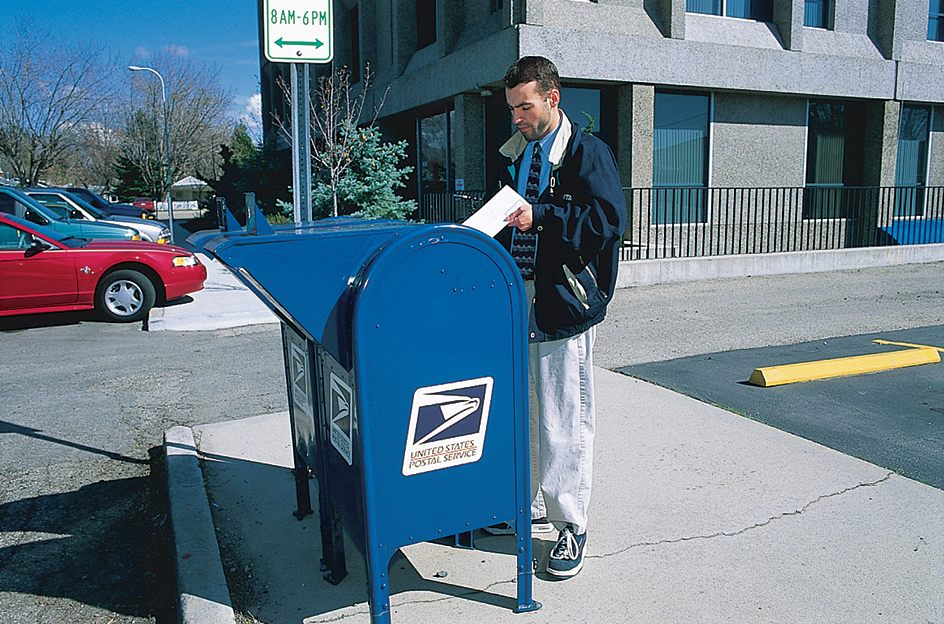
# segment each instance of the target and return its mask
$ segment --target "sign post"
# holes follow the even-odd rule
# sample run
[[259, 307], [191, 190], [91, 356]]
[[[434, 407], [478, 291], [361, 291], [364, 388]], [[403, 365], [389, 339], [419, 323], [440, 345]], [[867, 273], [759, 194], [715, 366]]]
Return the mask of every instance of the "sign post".
[[294, 222], [312, 221], [311, 184], [310, 95], [310, 80], [309, 65], [305, 63], [293, 63], [291, 77], [291, 106], [293, 113], [292, 130]]
[[265, 42], [264, 47], [265, 56], [271, 62], [292, 64], [291, 85], [293, 172], [294, 222], [312, 221], [311, 188], [310, 83], [309, 63], [329, 63], [334, 57], [332, 0], [265, 0], [263, 17]]

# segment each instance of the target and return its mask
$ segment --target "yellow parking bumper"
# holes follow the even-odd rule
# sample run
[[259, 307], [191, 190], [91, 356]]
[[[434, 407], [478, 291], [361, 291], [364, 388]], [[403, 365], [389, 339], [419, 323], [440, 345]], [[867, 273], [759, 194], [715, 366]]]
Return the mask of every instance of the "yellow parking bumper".
[[937, 348], [929, 347], [922, 347], [898, 351], [777, 366], [759, 368], [755, 369], [748, 380], [750, 384], [763, 387], [768, 387], [805, 381], [866, 373], [931, 363], [940, 362], [941, 358]]

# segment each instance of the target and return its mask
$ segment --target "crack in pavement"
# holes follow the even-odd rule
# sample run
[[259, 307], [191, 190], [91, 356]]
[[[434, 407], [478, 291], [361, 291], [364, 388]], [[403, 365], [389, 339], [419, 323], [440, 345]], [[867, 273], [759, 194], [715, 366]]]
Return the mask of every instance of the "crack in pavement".
[[[585, 555], [589, 559], [603, 559], [621, 554], [635, 548], [675, 544], [698, 540], [704, 540], [722, 537], [733, 537], [768, 526], [774, 522], [784, 518], [801, 515], [813, 506], [825, 500], [841, 496], [862, 488], [879, 486], [895, 476], [895, 472], [887, 472], [882, 478], [871, 482], [860, 483], [836, 492], [822, 495], [804, 505], [799, 509], [773, 516], [762, 522], [731, 532], [719, 532], [708, 535], [699, 535], [649, 542], [641, 542], [613, 552], [595, 555]], [[451, 600], [457, 598], [468, 599], [478, 595], [485, 594], [513, 601], [515, 598], [491, 592], [502, 585], [515, 584], [517, 579], [493, 581], [481, 589], [468, 588], [466, 592], [453, 584], [454, 593], [450, 593], [426, 598], [409, 599], [390, 605], [391, 610], [413, 604], [429, 604]], [[324, 623], [343, 621], [353, 617], [360, 617], [369, 612], [369, 606], [365, 603], [354, 607], [352, 611], [336, 615], [329, 619], [317, 620]], [[414, 588], [414, 590], [436, 591], [431, 587]], [[429, 579], [423, 579], [430, 583], [437, 583]]]
[[731, 532], [718, 532], [713, 534], [689, 536], [678, 538], [632, 544], [622, 549], [613, 552], [595, 555], [586, 554], [586, 559], [602, 559], [622, 554], [636, 548], [676, 544], [692, 541], [712, 539], [722, 537], [735, 537], [754, 530], [768, 526], [774, 522], [784, 518], [801, 515], [811, 507], [825, 500], [843, 495], [864, 487], [877, 487], [888, 480], [897, 473], [888, 472], [884, 477], [872, 482], [861, 483], [844, 489], [838, 492], [822, 495], [804, 505], [799, 509], [773, 516], [762, 522]]

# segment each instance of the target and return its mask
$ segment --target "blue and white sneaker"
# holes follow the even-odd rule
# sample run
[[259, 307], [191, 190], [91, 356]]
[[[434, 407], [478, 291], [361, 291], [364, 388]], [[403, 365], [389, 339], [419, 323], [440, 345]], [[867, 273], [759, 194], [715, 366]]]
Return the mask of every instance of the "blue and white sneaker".
[[516, 532], [515, 524], [511, 522], [502, 522], [495, 525], [485, 527], [485, 531], [492, 535], [514, 535]]
[[567, 578], [572, 577], [579, 573], [583, 564], [583, 553], [586, 541], [586, 532], [579, 535], [575, 534], [572, 525], [568, 525], [560, 532], [559, 537], [549, 556], [547, 571], [550, 575], [561, 578]]
[[[498, 524], [485, 527], [485, 531], [493, 535], [512, 535], [516, 533], [514, 522], [503, 522]], [[554, 531], [554, 525], [545, 518], [532, 519], [532, 534], [539, 534], [550, 533]]]
[[541, 534], [552, 533], [555, 529], [554, 525], [545, 517], [536, 519], [532, 519], [532, 534]]

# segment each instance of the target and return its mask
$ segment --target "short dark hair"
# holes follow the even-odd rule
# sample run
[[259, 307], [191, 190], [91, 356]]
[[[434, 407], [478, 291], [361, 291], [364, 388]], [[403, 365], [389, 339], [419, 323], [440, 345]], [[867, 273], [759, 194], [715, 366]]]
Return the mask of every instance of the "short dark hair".
[[504, 79], [506, 88], [511, 89], [521, 84], [526, 84], [533, 81], [537, 81], [537, 88], [540, 95], [545, 96], [553, 89], [560, 90], [560, 81], [558, 71], [554, 63], [544, 57], [534, 56], [527, 56], [519, 59], [507, 71]]

